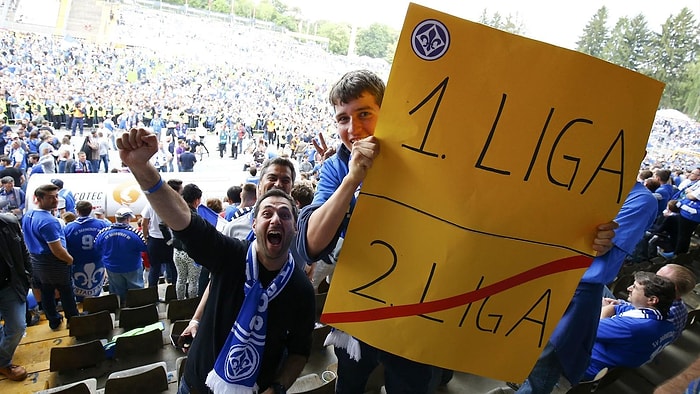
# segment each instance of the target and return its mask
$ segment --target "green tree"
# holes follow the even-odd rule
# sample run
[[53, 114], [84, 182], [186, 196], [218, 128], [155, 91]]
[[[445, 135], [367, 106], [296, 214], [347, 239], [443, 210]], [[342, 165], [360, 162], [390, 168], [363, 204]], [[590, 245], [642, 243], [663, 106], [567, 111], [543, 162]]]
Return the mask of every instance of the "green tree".
[[234, 14], [241, 17], [250, 18], [253, 16], [253, 11], [254, 5], [252, 0], [234, 0]]
[[688, 79], [690, 78], [691, 64], [696, 61], [700, 44], [698, 40], [700, 29], [691, 11], [687, 8], [683, 8], [676, 16], [671, 15], [662, 26], [661, 32], [653, 42], [651, 54], [654, 61], [646, 73], [654, 78], [666, 83], [666, 87], [661, 102], [662, 107], [673, 108], [683, 110], [689, 93]]
[[212, 0], [211, 10], [214, 12], [222, 13], [226, 14], [230, 14], [231, 10], [231, 4], [230, 0]]
[[281, 13], [276, 12], [272, 16], [272, 20], [276, 25], [281, 26], [289, 30], [294, 32], [298, 31], [298, 21], [295, 16], [295, 15], [289, 12]]
[[636, 71], [643, 69], [648, 62], [648, 48], [654, 34], [648, 29], [646, 20], [644, 16], [641, 14], [631, 20], [625, 17], [619, 19], [612, 31], [609, 38], [604, 47], [602, 58], [620, 66]]
[[275, 9], [275, 14], [273, 14], [272, 22], [289, 30], [295, 32], [299, 31], [299, 24], [301, 17], [301, 13], [299, 7], [290, 7], [285, 4], [279, 0], [272, 0], [272, 4]]
[[684, 83], [683, 89], [688, 92], [684, 102], [682, 106], [683, 112], [695, 119], [700, 119], [700, 60], [697, 60], [687, 66], [687, 79]]
[[281, 1], [279, 0], [272, 0], [271, 3], [275, 10], [278, 14], [285, 14], [289, 9], [289, 7]]
[[607, 7], [603, 6], [596, 13], [586, 26], [582, 35], [577, 43], [577, 50], [584, 53], [600, 58], [604, 57], [604, 51], [605, 45], [608, 39], [608, 31], [606, 26], [608, 15]]
[[524, 23], [519, 18], [517, 15], [508, 14], [504, 19], [500, 13], [496, 12], [493, 15], [489, 16], [487, 9], [484, 9], [480, 17], [479, 22], [488, 26], [511, 33], [520, 35], [524, 35], [526, 32]]
[[389, 27], [378, 23], [373, 23], [368, 28], [359, 30], [356, 41], [357, 54], [361, 56], [367, 56], [375, 58], [391, 59], [393, 54], [388, 52], [394, 43], [398, 38], [398, 34]]
[[191, 0], [187, 1], [189, 7], [193, 8], [202, 9], [207, 9], [208, 7], [208, 0]]
[[346, 24], [341, 24], [325, 21], [321, 21], [318, 26], [317, 35], [324, 37], [329, 39], [329, 51], [334, 54], [343, 55], [347, 55], [351, 30], [350, 26]]
[[276, 11], [274, 5], [268, 0], [261, 0], [254, 9], [255, 18], [264, 21], [272, 21], [274, 15]]
[[604, 50], [602, 52], [600, 57], [605, 60], [609, 61], [622, 66], [630, 54], [631, 50], [626, 44], [625, 39], [626, 39], [625, 34], [629, 29], [630, 21], [626, 17], [622, 17], [617, 22], [604, 46]]

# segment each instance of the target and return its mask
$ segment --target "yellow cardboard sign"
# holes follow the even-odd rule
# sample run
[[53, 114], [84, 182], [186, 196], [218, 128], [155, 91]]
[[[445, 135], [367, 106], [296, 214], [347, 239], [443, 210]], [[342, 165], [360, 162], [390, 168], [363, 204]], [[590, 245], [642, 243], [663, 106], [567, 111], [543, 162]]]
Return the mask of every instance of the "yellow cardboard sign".
[[664, 84], [586, 55], [506, 33], [411, 3], [401, 33], [377, 131], [382, 150], [363, 185], [351, 221], [322, 319], [374, 346], [417, 361], [504, 380], [520, 381], [527, 375], [565, 309], [584, 270], [590, 264], [596, 225], [613, 219], [635, 180]]

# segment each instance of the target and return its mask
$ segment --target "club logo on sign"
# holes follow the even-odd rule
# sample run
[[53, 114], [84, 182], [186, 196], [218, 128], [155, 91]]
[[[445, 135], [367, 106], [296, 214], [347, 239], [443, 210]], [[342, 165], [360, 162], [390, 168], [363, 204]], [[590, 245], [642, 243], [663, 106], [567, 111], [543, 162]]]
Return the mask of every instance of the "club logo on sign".
[[439, 59], [447, 52], [450, 42], [450, 35], [448, 30], [442, 22], [432, 19], [428, 19], [418, 24], [414, 29], [412, 33], [412, 49], [417, 56], [424, 60], [431, 61]]

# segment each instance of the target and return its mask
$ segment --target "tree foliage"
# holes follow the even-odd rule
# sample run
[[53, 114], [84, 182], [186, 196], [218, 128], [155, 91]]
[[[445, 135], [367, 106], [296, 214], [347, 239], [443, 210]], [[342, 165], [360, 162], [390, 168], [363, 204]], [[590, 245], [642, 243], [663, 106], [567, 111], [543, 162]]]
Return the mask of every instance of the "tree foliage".
[[684, 112], [695, 119], [700, 119], [700, 60], [695, 60], [694, 62], [688, 65], [687, 70], [688, 79], [683, 82], [683, 88], [688, 92], [685, 98], [685, 100], [680, 107], [684, 109]]
[[520, 35], [524, 35], [526, 32], [524, 23], [519, 18], [517, 15], [508, 14], [505, 18], [499, 13], [497, 12], [489, 16], [487, 9], [484, 9], [480, 17], [479, 22], [488, 26], [511, 33]]
[[690, 65], [696, 61], [699, 47], [698, 37], [699, 31], [698, 25], [689, 9], [685, 8], [677, 15], [669, 17], [666, 22], [662, 25], [662, 29], [657, 41], [651, 47], [652, 55], [655, 61], [648, 75], [667, 83], [662, 100], [662, 106], [679, 109], [683, 108], [683, 104], [686, 100], [688, 81], [693, 76], [689, 75], [691, 70]]
[[608, 15], [607, 7], [602, 6], [584, 28], [583, 35], [577, 43], [577, 50], [584, 53], [601, 58], [603, 57], [605, 45], [609, 38], [608, 31], [606, 26]]
[[351, 31], [351, 27], [346, 24], [341, 24], [325, 21], [321, 21], [318, 26], [318, 35], [329, 39], [329, 51], [334, 54], [343, 55], [347, 55], [349, 44]]
[[398, 34], [389, 27], [385, 25], [374, 23], [367, 28], [359, 30], [357, 34], [356, 45], [357, 55], [363, 56], [367, 56], [375, 58], [391, 59], [393, 56], [393, 52], [390, 52], [398, 38]]
[[700, 26], [689, 8], [684, 8], [676, 15], [669, 16], [658, 33], [651, 31], [644, 16], [640, 14], [632, 19], [624, 17], [619, 19], [609, 32], [607, 25], [607, 8], [601, 7], [587, 24], [582, 35], [577, 43], [577, 50], [644, 74], [661, 81], [666, 84], [660, 105], [665, 108], [674, 108], [697, 118], [700, 111], [700, 100], [698, 91], [700, 83], [700, 66], [698, 66], [698, 52], [700, 48]]

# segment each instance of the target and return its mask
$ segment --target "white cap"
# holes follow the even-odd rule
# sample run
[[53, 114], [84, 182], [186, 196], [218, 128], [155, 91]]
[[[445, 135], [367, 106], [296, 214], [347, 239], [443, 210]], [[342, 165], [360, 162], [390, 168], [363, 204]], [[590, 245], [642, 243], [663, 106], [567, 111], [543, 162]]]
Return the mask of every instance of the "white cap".
[[118, 209], [115, 214], [115, 217], [119, 219], [129, 216], [131, 217], [135, 217], [134, 213], [133, 212], [130, 208], [126, 207], [121, 207], [123, 208]]

